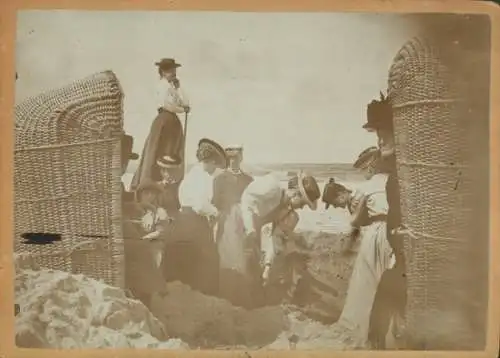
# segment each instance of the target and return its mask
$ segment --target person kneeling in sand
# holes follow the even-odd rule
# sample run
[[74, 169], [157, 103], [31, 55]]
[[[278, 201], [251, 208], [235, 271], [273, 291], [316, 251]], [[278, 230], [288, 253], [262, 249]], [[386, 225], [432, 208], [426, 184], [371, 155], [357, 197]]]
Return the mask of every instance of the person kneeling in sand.
[[164, 285], [164, 280], [160, 268], [163, 257], [164, 243], [164, 236], [170, 220], [165, 210], [157, 204], [159, 195], [163, 189], [158, 184], [149, 180], [145, 180], [140, 185], [136, 192], [136, 205], [134, 215], [135, 219], [126, 221], [124, 227], [126, 271], [125, 269], [126, 282], [126, 286], [131, 290], [133, 295], [149, 307], [151, 303], [152, 294]]

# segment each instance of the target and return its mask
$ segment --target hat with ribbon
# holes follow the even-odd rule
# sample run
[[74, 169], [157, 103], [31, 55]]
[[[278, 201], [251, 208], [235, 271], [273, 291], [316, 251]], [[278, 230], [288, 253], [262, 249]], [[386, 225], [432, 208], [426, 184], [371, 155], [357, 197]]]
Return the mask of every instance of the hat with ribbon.
[[164, 58], [157, 62], [155, 62], [155, 65], [159, 67], [161, 70], [165, 70], [165, 71], [180, 67], [181, 67], [181, 64], [177, 63], [173, 58]]
[[362, 151], [358, 156], [358, 157], [355, 162], [354, 161], [353, 167], [357, 169], [365, 169], [376, 162], [380, 155], [380, 151], [377, 147], [373, 146], [371, 146]]
[[227, 168], [228, 164], [228, 160], [225, 149], [219, 144], [213, 140], [207, 138], [203, 138], [199, 141], [198, 146], [197, 157], [199, 161], [210, 160], [214, 160], [219, 167], [223, 169]]
[[388, 98], [380, 91], [380, 100], [372, 100], [367, 106], [367, 110], [366, 114], [367, 118], [367, 122], [361, 127], [369, 131], [375, 131], [378, 129], [392, 129], [393, 125], [393, 119], [392, 106]]
[[298, 175], [298, 188], [304, 199], [305, 199], [306, 203], [311, 210], [317, 210], [317, 200], [321, 197], [321, 193], [318, 184], [316, 180], [313, 176], [308, 175], [301, 171]]
[[178, 156], [172, 155], [166, 155], [161, 157], [156, 161], [157, 165], [161, 168], [177, 168], [182, 164], [182, 160]]

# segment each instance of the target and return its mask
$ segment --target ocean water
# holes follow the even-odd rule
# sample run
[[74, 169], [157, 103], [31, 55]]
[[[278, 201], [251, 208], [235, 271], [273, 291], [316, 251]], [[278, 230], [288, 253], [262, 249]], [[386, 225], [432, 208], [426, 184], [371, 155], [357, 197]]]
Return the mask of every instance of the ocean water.
[[[285, 188], [289, 175], [302, 171], [314, 176], [317, 180], [321, 191], [330, 177], [334, 177], [335, 179], [348, 185], [355, 186], [364, 180], [362, 173], [356, 170], [349, 164], [312, 164], [295, 163], [291, 164], [271, 164], [248, 167], [242, 169], [255, 176], [259, 176], [274, 172], [277, 176], [282, 178], [282, 183]], [[345, 231], [349, 216], [347, 210], [330, 208], [326, 211], [322, 202], [320, 202], [316, 211], [313, 211], [307, 208], [300, 210], [299, 214], [300, 218], [297, 229], [302, 231], [325, 232], [331, 233]], [[123, 181], [127, 190], [133, 175], [133, 170], [129, 170], [123, 177]]]
[[[288, 163], [284, 164], [273, 164], [253, 165], [243, 166], [243, 170], [254, 176], [261, 176], [273, 172], [284, 180], [288, 178], [289, 175], [302, 171], [315, 177], [320, 183], [327, 181], [330, 177], [334, 177], [337, 180], [348, 183], [355, 183], [363, 181], [363, 175], [357, 170], [353, 168], [351, 164], [341, 163], [328, 164], [302, 163]], [[124, 175], [123, 180], [127, 188], [132, 178], [135, 169], [135, 165], [129, 167], [126, 174]], [[188, 171], [190, 166], [188, 165]]]

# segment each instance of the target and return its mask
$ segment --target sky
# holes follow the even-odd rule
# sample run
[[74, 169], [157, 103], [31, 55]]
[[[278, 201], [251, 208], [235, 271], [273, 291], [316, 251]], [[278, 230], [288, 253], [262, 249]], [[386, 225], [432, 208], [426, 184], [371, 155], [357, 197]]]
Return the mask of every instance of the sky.
[[156, 112], [154, 90], [159, 77], [154, 62], [164, 57], [172, 57], [182, 64], [177, 74], [193, 108], [188, 120], [187, 143], [187, 161], [193, 161], [198, 140], [203, 137], [211, 138], [223, 145], [240, 144], [245, 147], [245, 160], [249, 163], [339, 163], [352, 162], [361, 150], [377, 143], [374, 134], [366, 133], [361, 127], [365, 120], [366, 104], [387, 89], [388, 70], [396, 53], [415, 30], [403, 17], [387, 14], [338, 13], [288, 13], [108, 11], [31, 10], [18, 12], [16, 48], [16, 69], [19, 75], [16, 85], [16, 102], [45, 90], [62, 86], [93, 73], [111, 69], [117, 76], [125, 93], [124, 114], [125, 131], [135, 136], [134, 150], [140, 154]]

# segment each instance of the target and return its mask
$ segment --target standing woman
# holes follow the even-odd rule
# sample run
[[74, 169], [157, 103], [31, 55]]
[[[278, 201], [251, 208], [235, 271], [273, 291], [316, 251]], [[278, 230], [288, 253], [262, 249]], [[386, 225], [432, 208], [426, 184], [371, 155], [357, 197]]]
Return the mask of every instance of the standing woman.
[[400, 197], [396, 160], [392, 106], [389, 99], [381, 93], [380, 100], [372, 100], [367, 107], [367, 121], [363, 128], [368, 131], [376, 133], [381, 156], [381, 163], [389, 174], [385, 187], [388, 205], [387, 232], [387, 239], [393, 249], [395, 257], [395, 266], [390, 269], [380, 283], [375, 300], [370, 321], [370, 330], [369, 337], [372, 349], [385, 349], [385, 338], [388, 332], [390, 321], [392, 321], [393, 335], [399, 336], [405, 314], [407, 297], [406, 280], [406, 265], [403, 244], [403, 236], [398, 234], [402, 225]]
[[378, 160], [373, 160], [378, 157], [378, 152], [370, 149], [361, 154], [355, 166], [367, 172], [368, 181], [361, 186], [358, 191], [352, 191], [332, 180], [324, 187], [323, 200], [326, 204], [350, 209], [351, 217], [352, 237], [360, 234], [360, 244], [349, 286], [346, 299], [342, 313], [336, 326], [350, 333], [348, 338], [353, 341], [357, 347], [366, 347], [368, 344], [370, 317], [377, 288], [383, 273], [390, 267], [393, 261], [393, 252], [386, 238], [386, 225], [388, 206], [385, 191], [387, 174], [379, 172]]
[[217, 247], [214, 238], [214, 225], [219, 216], [219, 212], [212, 203], [213, 196], [214, 178], [218, 171], [227, 167], [227, 158], [224, 150], [219, 144], [212, 140], [205, 138], [199, 141], [197, 153], [198, 162], [186, 175], [179, 188], [179, 197], [181, 208], [179, 215], [173, 223], [173, 228], [165, 249], [164, 274], [167, 281], [180, 281], [205, 294], [216, 295], [218, 290], [219, 257]]
[[[178, 116], [181, 113], [190, 113], [190, 108], [186, 95], [181, 89], [181, 84], [177, 77], [177, 70], [181, 65], [175, 62], [175, 60], [170, 58], [165, 58], [155, 64], [158, 68], [160, 79], [158, 83], [156, 94], [157, 96], [158, 114], [153, 122], [151, 126], [150, 131], [145, 143], [138, 167], [131, 182], [131, 190], [135, 190], [143, 180], [147, 180], [159, 181], [162, 179], [159, 168], [156, 164], [157, 160], [165, 156], [174, 157], [179, 157], [184, 164], [184, 137], [182, 124]], [[179, 166], [177, 175], [179, 180], [182, 180], [184, 173], [184, 165]]]

